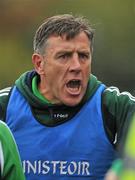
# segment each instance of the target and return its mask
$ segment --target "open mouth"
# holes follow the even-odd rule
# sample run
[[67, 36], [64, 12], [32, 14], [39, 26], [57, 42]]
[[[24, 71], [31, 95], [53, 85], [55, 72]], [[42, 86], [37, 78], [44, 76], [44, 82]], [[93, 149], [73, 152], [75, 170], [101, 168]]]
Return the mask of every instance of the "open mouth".
[[81, 81], [79, 80], [70, 80], [70, 82], [69, 80], [67, 84], [66, 84], [68, 91], [72, 94], [78, 94], [80, 91], [81, 85]]

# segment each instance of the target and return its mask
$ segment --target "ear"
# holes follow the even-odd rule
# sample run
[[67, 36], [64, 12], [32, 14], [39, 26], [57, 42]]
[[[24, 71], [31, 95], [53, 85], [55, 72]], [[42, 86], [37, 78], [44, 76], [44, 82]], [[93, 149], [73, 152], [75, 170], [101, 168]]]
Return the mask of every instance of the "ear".
[[34, 66], [35, 70], [39, 75], [44, 74], [44, 61], [43, 56], [37, 53], [34, 53], [32, 56], [32, 62]]

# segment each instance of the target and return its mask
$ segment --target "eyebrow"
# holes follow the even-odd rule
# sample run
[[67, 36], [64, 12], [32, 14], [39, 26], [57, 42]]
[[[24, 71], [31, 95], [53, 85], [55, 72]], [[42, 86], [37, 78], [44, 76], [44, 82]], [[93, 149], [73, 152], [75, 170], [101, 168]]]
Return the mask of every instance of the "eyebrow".
[[[73, 53], [75, 51], [69, 50], [61, 50], [60, 52], [59, 50], [56, 54], [60, 55], [59, 54], [69, 53]], [[90, 51], [86, 50], [77, 50], [77, 53], [83, 53], [90, 54]]]

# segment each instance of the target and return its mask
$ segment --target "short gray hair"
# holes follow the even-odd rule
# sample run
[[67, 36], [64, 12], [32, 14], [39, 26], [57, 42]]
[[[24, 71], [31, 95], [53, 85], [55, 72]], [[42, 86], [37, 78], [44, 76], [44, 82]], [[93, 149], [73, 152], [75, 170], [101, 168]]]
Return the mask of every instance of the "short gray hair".
[[35, 34], [33, 43], [34, 51], [35, 52], [41, 54], [45, 53], [44, 52], [46, 43], [49, 37], [53, 35], [60, 36], [66, 35], [66, 39], [68, 40], [73, 38], [81, 32], [87, 33], [86, 34], [92, 46], [92, 42], [94, 33], [94, 31], [91, 27], [88, 21], [88, 20], [81, 16], [74, 16], [70, 14], [64, 14], [62, 15], [58, 15], [48, 18], [40, 25]]

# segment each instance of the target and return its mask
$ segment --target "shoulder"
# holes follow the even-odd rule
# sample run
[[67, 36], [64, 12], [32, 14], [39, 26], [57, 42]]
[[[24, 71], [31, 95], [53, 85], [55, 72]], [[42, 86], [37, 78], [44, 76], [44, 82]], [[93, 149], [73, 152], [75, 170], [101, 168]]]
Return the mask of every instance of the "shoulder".
[[120, 92], [120, 91], [117, 87], [113, 86], [109, 87], [107, 87], [104, 92], [104, 94], [109, 96], [111, 97], [114, 96], [112, 97], [116, 96], [114, 97], [118, 98], [128, 99], [134, 102], [135, 104], [135, 97], [130, 93], [126, 91]]
[[4, 102], [5, 99], [7, 99], [10, 93], [12, 87], [6, 87], [8, 88], [1, 89], [0, 92], [0, 105], [3, 101]]
[[0, 142], [1, 148], [5, 151], [2, 153], [6, 154], [7, 152], [7, 154], [12, 151], [15, 153], [15, 152], [17, 148], [15, 140], [13, 135], [10, 129], [6, 123], [0, 120]]
[[0, 98], [3, 97], [4, 97], [8, 96], [11, 89], [11, 87], [6, 87], [8, 88], [1, 89], [0, 92]]
[[21, 164], [19, 153], [15, 140], [11, 131], [7, 125], [2, 121], [0, 119], [0, 167], [1, 165], [0, 171], [2, 179], [19, 179], [23, 180], [25, 179], [23, 173], [22, 169]]
[[[120, 92], [120, 91], [117, 87], [111, 86], [112, 87], [107, 87], [104, 91], [102, 95], [102, 109], [104, 124], [105, 129], [110, 140], [113, 142], [117, 132], [117, 135], [118, 139], [121, 139], [121, 135], [123, 134], [124, 130], [127, 126], [130, 121], [128, 117], [129, 117], [132, 112], [135, 111], [135, 97], [128, 92], [124, 91], [125, 92]], [[121, 128], [122, 127], [124, 128]]]
[[9, 157], [10, 154], [11, 149], [10, 151], [10, 147], [12, 150], [12, 151], [16, 148], [16, 144], [13, 136], [8, 126], [4, 122], [0, 120], [0, 163], [3, 167], [4, 169], [4, 166], [5, 162], [8, 154]]
[[8, 99], [9, 99], [12, 87], [8, 87], [4, 89], [1, 89], [0, 92], [0, 119], [3, 120], [4, 118], [5, 113], [8, 101]]
[[13, 137], [11, 131], [7, 125], [6, 126], [6, 122], [5, 124], [4, 122], [0, 120], [0, 141], [4, 140], [6, 138], [7, 140], [10, 136], [12, 140]]
[[135, 107], [135, 97], [129, 92], [125, 91], [121, 92], [117, 87], [112, 86], [110, 87], [105, 88], [104, 92], [103, 90], [102, 101], [103, 107], [109, 111], [112, 115], [112, 116], [116, 116], [118, 117], [120, 113], [124, 114], [124, 112], [127, 112], [134, 107]]
[[120, 92], [120, 91], [117, 87], [111, 86], [112, 87], [108, 87], [104, 90], [103, 95], [103, 104], [107, 106], [111, 106], [112, 104], [112, 107], [118, 105], [119, 109], [121, 104], [121, 108], [124, 107], [128, 106], [127, 107], [127, 109], [130, 105], [132, 105], [130, 106], [135, 105], [135, 97], [130, 93], [126, 91]]

